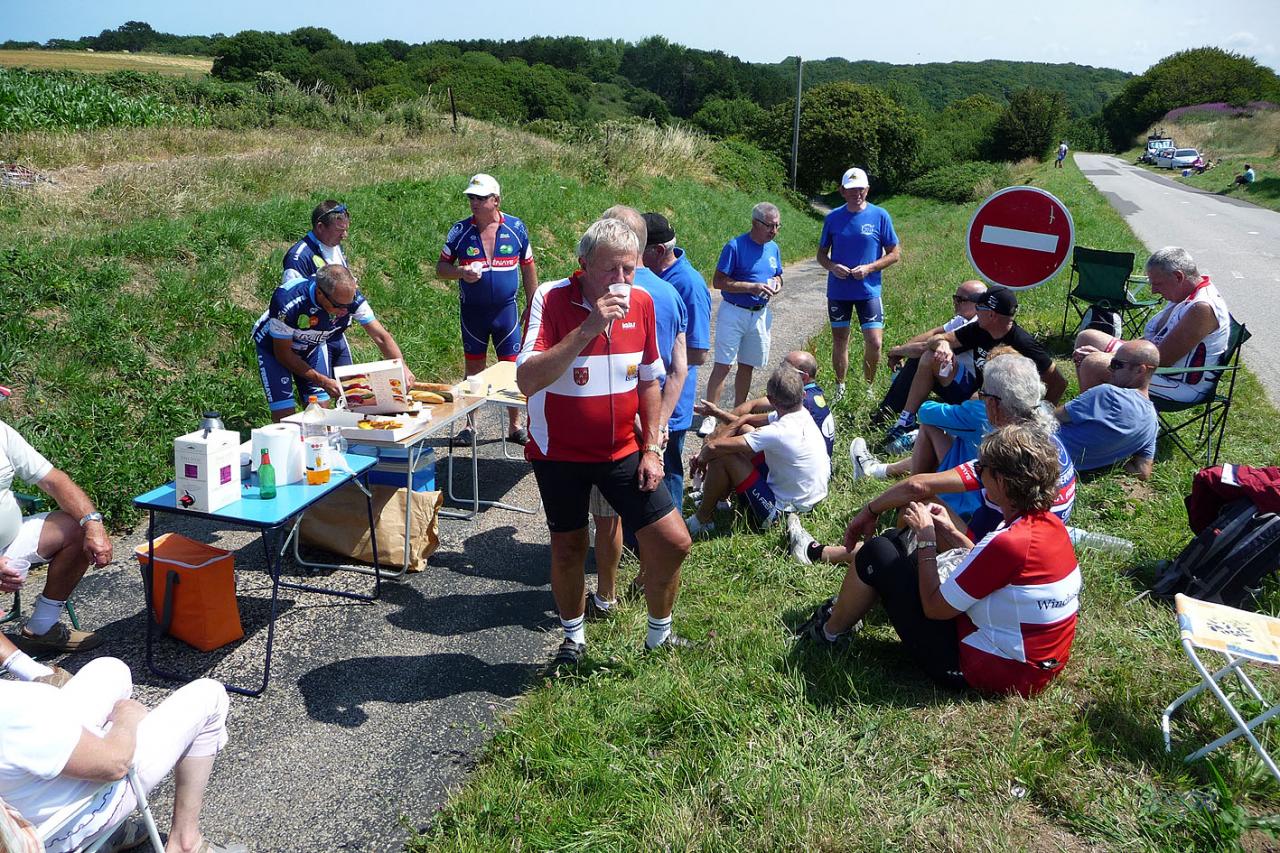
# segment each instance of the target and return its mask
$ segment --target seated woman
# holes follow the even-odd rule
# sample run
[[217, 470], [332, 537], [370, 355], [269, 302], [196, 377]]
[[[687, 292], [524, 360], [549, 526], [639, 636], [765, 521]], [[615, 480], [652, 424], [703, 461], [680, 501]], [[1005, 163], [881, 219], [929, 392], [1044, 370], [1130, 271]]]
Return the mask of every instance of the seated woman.
[[951, 687], [1030, 696], [1042, 690], [1062, 669], [1068, 659], [1076, 626], [1081, 577], [1067, 529], [1050, 510], [1058, 493], [1059, 468], [1056, 450], [1037, 426], [1021, 423], [1000, 427], [983, 441], [976, 466], [990, 500], [998, 504], [1004, 520], [976, 545], [955, 527], [940, 505], [912, 502], [902, 514], [915, 536], [914, 554], [908, 547], [910, 535], [900, 530], [853, 545], [855, 565], [847, 572], [838, 596], [820, 606], [798, 634], [822, 646], [833, 646], [847, 640], [877, 600], [882, 601], [891, 622], [915, 663], [936, 682]]
[[215, 755], [226, 742], [227, 693], [221, 683], [202, 678], [180, 687], [152, 711], [132, 699], [132, 682], [128, 666], [115, 658], [99, 658], [86, 665], [60, 689], [47, 683], [0, 681], [0, 798], [33, 824], [40, 824], [71, 803], [79, 801], [108, 782], [117, 781], [45, 842], [48, 851], [76, 850], [104, 834], [114, 832], [106, 849], [125, 850], [146, 840], [139, 823], [125, 821], [137, 805], [132, 788], [123, 779], [134, 766], [145, 790], [150, 791], [172, 770], [175, 778], [173, 816], [166, 853], [245, 853], [243, 844], [224, 846], [209, 843], [201, 833], [199, 818]]

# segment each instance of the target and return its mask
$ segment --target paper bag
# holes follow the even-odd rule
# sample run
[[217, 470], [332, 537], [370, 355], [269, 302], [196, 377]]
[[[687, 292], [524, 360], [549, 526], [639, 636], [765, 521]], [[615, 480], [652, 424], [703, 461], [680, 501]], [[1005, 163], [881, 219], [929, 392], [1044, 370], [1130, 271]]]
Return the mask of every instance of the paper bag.
[[[439, 544], [438, 511], [443, 502], [442, 492], [413, 492], [390, 486], [373, 486], [373, 507], [380, 565], [385, 569], [397, 570], [404, 562], [406, 496], [412, 500], [410, 520], [412, 535], [410, 542], [408, 572], [422, 571]], [[373, 556], [370, 540], [365, 496], [355, 484], [349, 483], [309, 509], [303, 519], [300, 532], [304, 543], [371, 564]]]

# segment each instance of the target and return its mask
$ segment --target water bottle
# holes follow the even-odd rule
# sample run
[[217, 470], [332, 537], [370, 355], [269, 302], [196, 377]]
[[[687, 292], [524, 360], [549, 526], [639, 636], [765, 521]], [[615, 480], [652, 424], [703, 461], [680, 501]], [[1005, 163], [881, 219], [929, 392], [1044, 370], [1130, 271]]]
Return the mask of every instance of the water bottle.
[[301, 423], [305, 457], [306, 479], [308, 485], [318, 485], [328, 483], [332, 470], [329, 461], [329, 445], [328, 428], [325, 422], [325, 416], [316, 396], [310, 396], [307, 407], [302, 416]]
[[1102, 553], [1126, 556], [1133, 551], [1134, 546], [1131, 541], [1118, 537], [1089, 531], [1074, 527], [1068, 526], [1067, 530], [1074, 546], [1079, 549], [1091, 549]]
[[261, 463], [258, 473], [259, 485], [259, 496], [263, 499], [274, 499], [277, 495], [276, 479], [274, 467], [271, 463], [268, 450], [263, 449]]

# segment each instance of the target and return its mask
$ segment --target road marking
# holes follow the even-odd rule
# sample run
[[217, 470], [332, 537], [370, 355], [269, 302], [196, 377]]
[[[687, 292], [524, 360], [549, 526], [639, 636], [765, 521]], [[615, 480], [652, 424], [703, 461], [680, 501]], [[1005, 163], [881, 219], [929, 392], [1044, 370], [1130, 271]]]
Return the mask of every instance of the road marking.
[[1056, 235], [989, 225], [984, 225], [980, 239], [981, 242], [990, 244], [1050, 253], [1056, 251], [1060, 237]]
[[1209, 214], [1205, 214], [1210, 217], [1216, 216], [1219, 214], [1215, 213], [1207, 213]]
[[1239, 272], [1232, 269], [1231, 274], [1235, 279], [1242, 279], [1245, 277]]
[[1184, 200], [1183, 200], [1179, 203], [1186, 205], [1190, 204], [1191, 202]]
[[1257, 235], [1260, 233], [1256, 231], [1248, 231], [1247, 234], [1252, 235]]

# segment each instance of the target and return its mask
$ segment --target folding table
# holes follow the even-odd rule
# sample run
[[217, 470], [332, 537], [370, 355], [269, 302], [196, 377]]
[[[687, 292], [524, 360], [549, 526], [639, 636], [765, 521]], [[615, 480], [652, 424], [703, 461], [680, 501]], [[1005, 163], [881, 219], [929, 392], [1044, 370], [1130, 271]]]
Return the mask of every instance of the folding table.
[[[134, 505], [148, 513], [148, 565], [154, 562], [155, 522], [157, 513], [202, 518], [231, 526], [255, 529], [260, 532], [272, 585], [271, 605], [262, 681], [256, 689], [227, 685], [228, 690], [242, 695], [260, 696], [269, 682], [279, 590], [283, 588], [317, 593], [362, 601], [373, 601], [379, 597], [381, 574], [376, 572], [372, 594], [367, 595], [285, 581], [281, 580], [281, 560], [291, 538], [296, 540], [297, 523], [292, 526], [283, 545], [275, 549], [272, 544], [272, 535], [298, 518], [309, 508], [349, 481], [355, 480], [365, 492], [374, 562], [377, 566], [377, 546], [371, 494], [368, 487], [368, 472], [377, 463], [374, 458], [349, 454], [345, 456], [346, 472], [335, 467], [327, 484], [309, 486], [303, 481], [279, 486], [277, 496], [269, 500], [260, 499], [258, 487], [245, 487], [240, 500], [212, 512], [193, 511], [177, 506], [175, 484], [170, 482], [135, 498]], [[154, 593], [151, 587], [151, 572], [143, 570], [143, 581], [147, 609], [146, 660], [149, 670], [159, 676], [173, 680], [191, 680], [188, 676], [162, 669], [154, 663], [154, 639], [157, 628], [152, 605]]]

